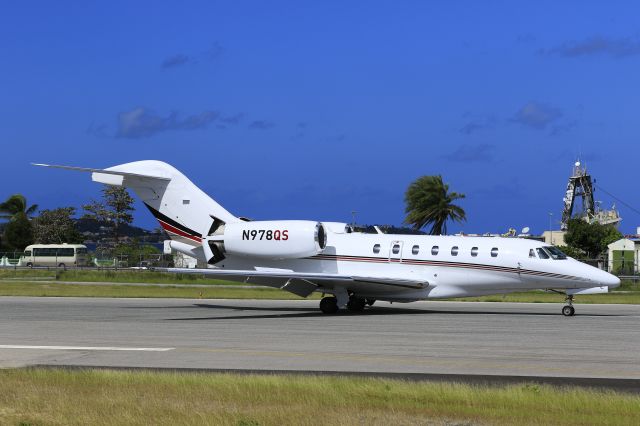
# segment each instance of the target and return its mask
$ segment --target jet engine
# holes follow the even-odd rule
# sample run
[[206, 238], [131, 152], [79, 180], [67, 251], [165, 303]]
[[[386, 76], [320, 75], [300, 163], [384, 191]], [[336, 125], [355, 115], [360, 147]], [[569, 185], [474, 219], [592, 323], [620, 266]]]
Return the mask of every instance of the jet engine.
[[320, 222], [291, 220], [292, 221], [259, 221], [228, 223], [221, 225], [214, 234], [206, 238], [205, 252], [209, 251], [206, 246], [211, 250], [214, 263], [228, 255], [265, 258], [277, 260], [282, 259], [291, 259], [308, 257], [321, 253], [326, 246], [326, 230]]

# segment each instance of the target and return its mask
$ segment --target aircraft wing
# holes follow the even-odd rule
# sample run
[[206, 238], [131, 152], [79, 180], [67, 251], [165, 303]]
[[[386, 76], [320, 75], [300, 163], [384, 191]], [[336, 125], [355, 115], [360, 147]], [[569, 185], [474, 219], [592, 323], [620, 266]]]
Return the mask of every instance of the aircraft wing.
[[306, 273], [277, 269], [241, 270], [231, 270], [215, 268], [206, 269], [172, 268], [154, 268], [154, 270], [164, 272], [207, 275], [213, 278], [278, 288], [293, 293], [305, 298], [315, 291], [330, 290], [336, 288], [346, 288], [354, 290], [361, 288], [374, 289], [378, 291], [390, 291], [415, 290], [427, 287], [428, 283], [423, 281], [389, 278], [344, 275], [327, 273]]

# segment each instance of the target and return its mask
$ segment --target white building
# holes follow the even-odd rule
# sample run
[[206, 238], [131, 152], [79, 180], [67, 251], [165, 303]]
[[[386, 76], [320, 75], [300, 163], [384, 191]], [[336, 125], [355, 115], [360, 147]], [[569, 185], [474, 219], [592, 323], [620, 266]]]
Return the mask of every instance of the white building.
[[566, 231], [558, 230], [554, 230], [550, 231], [548, 230], [543, 232], [542, 236], [546, 244], [557, 246], [562, 246], [566, 245], [565, 240]]
[[624, 275], [639, 274], [640, 243], [640, 237], [634, 237], [630, 238], [623, 238], [608, 245], [608, 271], [620, 275]]

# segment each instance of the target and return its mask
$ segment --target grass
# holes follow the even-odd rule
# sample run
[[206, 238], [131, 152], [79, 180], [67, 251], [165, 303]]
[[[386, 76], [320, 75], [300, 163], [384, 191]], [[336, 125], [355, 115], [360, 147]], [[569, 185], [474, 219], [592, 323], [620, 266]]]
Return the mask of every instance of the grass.
[[35, 369], [0, 370], [0, 424], [50, 424], [54, 425], [85, 424], [171, 425], [176, 424], [248, 425], [460, 424], [531, 425], [548, 424], [585, 425], [637, 425], [640, 421], [640, 395], [572, 388], [563, 389], [541, 385], [477, 386], [448, 383], [413, 382], [373, 378], [347, 378], [319, 376], [253, 375], [134, 371]]
[[[189, 287], [178, 284], [168, 287], [142, 287], [123, 284], [106, 285], [82, 285], [24, 282], [0, 282], [0, 296], [26, 296], [49, 297], [102, 297], [135, 298], [173, 298], [236, 299], [278, 299], [283, 300], [300, 299], [300, 297], [282, 290], [269, 288], [219, 288], [214, 285], [204, 288]], [[309, 299], [315, 299], [321, 296], [313, 294]]]
[[47, 278], [60, 281], [93, 282], [133, 283], [184, 284], [209, 284], [214, 285], [218, 284], [233, 285], [237, 285], [240, 283], [208, 278], [203, 275], [195, 274], [182, 274], [158, 272], [147, 270], [133, 270], [129, 269], [109, 270], [85, 270], [79, 269], [75, 270], [45, 269], [8, 269], [0, 269], [0, 280], [15, 279], [22, 279], [26, 281], [33, 279], [43, 279]]

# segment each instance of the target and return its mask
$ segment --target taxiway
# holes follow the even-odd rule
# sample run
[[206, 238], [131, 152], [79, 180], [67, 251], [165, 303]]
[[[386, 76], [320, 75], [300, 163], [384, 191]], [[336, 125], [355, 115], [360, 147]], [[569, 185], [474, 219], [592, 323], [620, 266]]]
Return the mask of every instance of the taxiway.
[[317, 301], [62, 298], [0, 297], [0, 367], [44, 365], [248, 370], [459, 375], [518, 376], [620, 379], [640, 380], [640, 305], [576, 305], [577, 315], [568, 319], [560, 314], [561, 304], [445, 302], [418, 302], [404, 305], [380, 303], [361, 314], [322, 315], [317, 308]]

